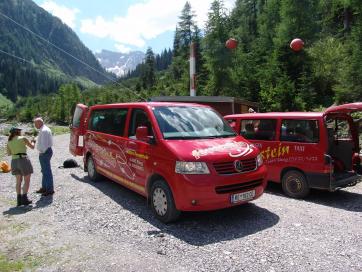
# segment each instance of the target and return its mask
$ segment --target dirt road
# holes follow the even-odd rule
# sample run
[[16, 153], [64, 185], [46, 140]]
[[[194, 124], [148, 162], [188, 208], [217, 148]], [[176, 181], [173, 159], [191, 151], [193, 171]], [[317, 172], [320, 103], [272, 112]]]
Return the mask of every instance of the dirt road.
[[[355, 187], [332, 193], [313, 191], [310, 197], [305, 200], [295, 200], [282, 196], [280, 186], [269, 186], [267, 192], [255, 202], [236, 208], [212, 212], [186, 213], [174, 224], [164, 225], [154, 218], [144, 198], [109, 180], [93, 183], [89, 181], [86, 174], [81, 168], [65, 169], [58, 168], [64, 160], [72, 157], [68, 152], [69, 135], [55, 136], [54, 156], [52, 162], [55, 179], [55, 193], [53, 197], [41, 197], [33, 192], [40, 187], [40, 169], [36, 151], [29, 151], [35, 172], [31, 181], [30, 197], [34, 202], [31, 208], [15, 208], [15, 179], [9, 174], [0, 174], [0, 265], [2, 259], [11, 264], [17, 262], [20, 266], [36, 271], [350, 271], [362, 271], [362, 183]], [[81, 158], [76, 159], [81, 163]]]

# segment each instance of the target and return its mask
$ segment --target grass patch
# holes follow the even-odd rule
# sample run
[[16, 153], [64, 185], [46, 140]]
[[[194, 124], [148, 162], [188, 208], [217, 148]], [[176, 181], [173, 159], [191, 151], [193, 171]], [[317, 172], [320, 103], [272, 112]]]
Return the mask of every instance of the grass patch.
[[26, 223], [15, 223], [5, 222], [2, 224], [0, 224], [0, 231], [7, 231], [7, 233], [9, 233], [13, 236], [25, 231], [25, 230], [29, 229], [30, 225]]
[[6, 148], [4, 147], [5, 148], [0, 148], [0, 161], [3, 161], [4, 160], [6, 155], [7, 155], [6, 152]]
[[59, 135], [66, 134], [70, 133], [70, 128], [66, 126], [52, 126], [51, 128], [50, 126], [51, 132], [52, 130], [53, 135]]
[[3, 255], [0, 254], [0, 271], [3, 272], [27, 271], [32, 271], [37, 267], [41, 266], [45, 261], [45, 258], [43, 261], [42, 258], [37, 258], [33, 256], [28, 256], [20, 260], [12, 260]]
[[13, 226], [13, 231], [17, 234], [18, 234], [24, 231], [29, 228], [29, 225], [25, 223], [20, 223], [22, 224], [17, 224]]
[[1, 255], [0, 256], [0, 271], [5, 272], [19, 271], [23, 271], [25, 267], [25, 263], [22, 261], [18, 261], [8, 260], [5, 256]]

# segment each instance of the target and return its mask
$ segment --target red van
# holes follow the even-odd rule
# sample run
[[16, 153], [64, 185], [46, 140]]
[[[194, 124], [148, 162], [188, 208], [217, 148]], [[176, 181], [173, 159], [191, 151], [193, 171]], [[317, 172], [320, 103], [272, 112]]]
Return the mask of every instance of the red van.
[[97, 180], [101, 174], [148, 198], [155, 216], [164, 223], [175, 220], [182, 211], [196, 211], [220, 209], [245, 203], [261, 196], [266, 186], [266, 168], [263, 164], [258, 148], [252, 146], [242, 137], [238, 136], [224, 119], [210, 107], [196, 104], [156, 102], [130, 103], [87, 106], [78, 103], [74, 113], [71, 130], [70, 151], [73, 155], [83, 156], [85, 168], [91, 180]]
[[268, 168], [267, 180], [282, 183], [282, 188], [286, 195], [296, 198], [302, 198], [308, 195], [310, 188], [323, 189], [333, 191], [344, 187], [356, 185], [360, 181], [361, 167], [359, 153], [361, 149], [359, 145], [359, 122], [352, 119], [355, 112], [362, 111], [362, 102], [333, 106], [322, 112], [280, 112], [239, 114], [225, 116], [235, 131], [260, 149], [264, 162]]

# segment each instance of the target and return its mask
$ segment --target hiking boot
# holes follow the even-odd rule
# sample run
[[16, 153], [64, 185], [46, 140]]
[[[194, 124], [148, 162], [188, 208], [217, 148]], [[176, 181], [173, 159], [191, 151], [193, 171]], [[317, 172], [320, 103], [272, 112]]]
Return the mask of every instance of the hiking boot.
[[41, 194], [42, 194], [46, 192], [47, 191], [43, 188], [40, 188], [40, 189], [35, 192]]
[[22, 204], [22, 195], [18, 194], [17, 197], [17, 207], [21, 206]]
[[23, 194], [22, 197], [22, 205], [28, 205], [32, 203], [32, 201], [31, 201], [27, 198], [27, 194]]
[[42, 196], [47, 196], [55, 194], [54, 193], [54, 191], [44, 191], [46, 192], [42, 193]]

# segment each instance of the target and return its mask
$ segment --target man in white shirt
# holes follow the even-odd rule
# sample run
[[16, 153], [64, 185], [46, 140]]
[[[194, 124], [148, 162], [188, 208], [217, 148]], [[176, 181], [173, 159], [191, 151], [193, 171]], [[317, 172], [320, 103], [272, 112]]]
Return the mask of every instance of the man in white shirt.
[[54, 194], [53, 176], [51, 168], [50, 160], [51, 160], [53, 154], [52, 147], [53, 143], [52, 134], [51, 130], [45, 125], [43, 119], [40, 117], [34, 119], [34, 124], [37, 129], [39, 129], [39, 133], [37, 139], [37, 148], [39, 152], [39, 161], [41, 166], [42, 176], [42, 187], [36, 192], [42, 194], [42, 196], [46, 196]]

